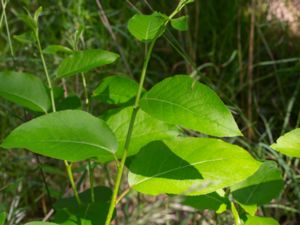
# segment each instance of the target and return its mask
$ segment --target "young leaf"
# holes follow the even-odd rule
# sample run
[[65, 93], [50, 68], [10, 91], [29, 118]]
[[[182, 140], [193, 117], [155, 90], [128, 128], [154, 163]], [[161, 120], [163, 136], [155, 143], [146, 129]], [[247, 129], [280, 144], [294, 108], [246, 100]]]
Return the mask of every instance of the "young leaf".
[[91, 196], [91, 189], [85, 191], [79, 194], [82, 204], [79, 206], [74, 197], [62, 199], [55, 203], [54, 207], [56, 211], [54, 222], [55, 222], [61, 225], [76, 225], [80, 224], [89, 225], [104, 225], [106, 217], [110, 203], [112, 193], [110, 189], [106, 187], [94, 187], [94, 201], [92, 201]]
[[[128, 152], [128, 156], [136, 154], [143, 146], [152, 141], [157, 140], [161, 140], [166, 139], [177, 136], [178, 132], [176, 128], [156, 119], [152, 117], [140, 110], [139, 110], [137, 114], [131, 139], [131, 143]], [[110, 111], [104, 116], [104, 120], [106, 121], [108, 125], [115, 134], [118, 140], [118, 150], [115, 155], [119, 158], [121, 158], [128, 130], [129, 123], [133, 107], [128, 107], [119, 111], [115, 110]], [[111, 157], [102, 161], [102, 162], [107, 161], [113, 160], [113, 158]]]
[[93, 94], [96, 98], [101, 100], [103, 103], [112, 104], [122, 104], [128, 102], [134, 98], [137, 93], [138, 87], [138, 83], [135, 81], [124, 76], [112, 76], [105, 78], [95, 90]]
[[257, 172], [250, 177], [238, 184], [234, 185], [231, 189], [233, 197], [239, 202], [246, 205], [260, 205], [268, 203], [274, 198], [278, 196], [283, 187], [284, 182], [281, 175], [281, 171], [278, 169], [276, 163], [271, 161], [265, 161], [261, 166]]
[[21, 43], [26, 44], [30, 44], [34, 42], [35, 42], [35, 40], [34, 35], [32, 31], [28, 32], [26, 32], [19, 35], [15, 35], [13, 36], [14, 38], [15, 39]]
[[171, 26], [175, 29], [181, 31], [187, 31], [188, 29], [188, 16], [181, 16], [183, 17], [176, 18], [171, 20]]
[[27, 73], [23, 73], [10, 71], [0, 72], [0, 96], [8, 100], [21, 105], [22, 106], [37, 112], [47, 112], [51, 105], [47, 90], [40, 79], [37, 77]]
[[265, 217], [249, 216], [245, 224], [246, 225], [279, 225], [279, 223], [275, 220], [272, 218]]
[[300, 157], [300, 128], [297, 128], [285, 134], [278, 139], [277, 139], [276, 143], [272, 144], [271, 147], [277, 151], [289, 156], [294, 157]]
[[218, 213], [221, 213], [225, 211], [230, 206], [230, 202], [228, 198], [221, 196], [219, 193], [215, 192], [214, 192], [209, 194], [196, 196], [186, 196], [183, 201], [182, 204], [190, 206], [202, 211], [203, 210], [207, 209], [215, 211]]
[[146, 194], [155, 195], [165, 193], [171, 194], [194, 195], [198, 195], [207, 194], [232, 185], [241, 181], [252, 175], [259, 168], [260, 163], [252, 158], [248, 152], [239, 147], [217, 139], [207, 138], [178, 138], [170, 140], [152, 142], [145, 146], [133, 159], [129, 167], [130, 172], [128, 180], [131, 187], [138, 191]]
[[82, 72], [86, 72], [97, 67], [113, 63], [119, 56], [115, 53], [108, 51], [97, 49], [89, 49], [91, 50], [77, 51], [75, 52], [63, 60], [59, 66], [56, 72], [57, 77], [63, 77], [72, 76], [74, 75]]
[[148, 41], [158, 37], [163, 34], [164, 30], [164, 25], [168, 18], [166, 15], [156, 12], [152, 13], [154, 14], [148, 15], [136, 14], [129, 20], [128, 25], [128, 29], [132, 35], [136, 38], [141, 41]]
[[86, 112], [77, 110], [67, 110], [49, 114], [44, 116], [39, 117], [21, 125], [11, 132], [11, 133], [4, 141], [1, 146], [4, 148], [25, 148], [33, 152], [50, 157], [58, 159], [71, 161], [73, 162], [83, 160], [90, 158], [98, 158], [111, 156], [117, 149], [117, 141], [114, 135], [105, 122], [93, 116]]
[[27, 225], [60, 225], [55, 223], [50, 222], [36, 221], [32, 222], [31, 222], [24, 224]]
[[60, 52], [70, 54], [73, 52], [70, 48], [60, 45], [50, 45], [46, 47], [43, 51], [43, 53], [48, 54], [57, 54], [55, 53]]
[[215, 92], [208, 87], [200, 83], [185, 75], [178, 75], [173, 77], [168, 78], [157, 84], [148, 92], [142, 97], [140, 104], [141, 108], [152, 116], [156, 118], [172, 124], [182, 125], [181, 126], [199, 131], [203, 133], [215, 136], [237, 136], [241, 134], [230, 112]]
[[6, 213], [4, 212], [0, 212], [0, 225], [4, 225], [6, 218]]

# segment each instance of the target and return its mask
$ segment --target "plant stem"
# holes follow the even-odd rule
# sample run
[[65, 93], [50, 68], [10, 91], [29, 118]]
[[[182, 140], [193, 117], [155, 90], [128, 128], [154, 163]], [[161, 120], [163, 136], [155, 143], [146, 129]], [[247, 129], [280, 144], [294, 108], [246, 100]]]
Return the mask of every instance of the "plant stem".
[[81, 204], [81, 200], [80, 200], [78, 192], [75, 184], [73, 175], [72, 170], [72, 164], [69, 164], [65, 159], [64, 161], [68, 175], [71, 185], [72, 188], [74, 192], [74, 195], [76, 200], [79, 205]]
[[88, 166], [89, 178], [90, 184], [91, 194], [91, 198], [92, 202], [95, 202], [95, 198], [94, 187], [94, 170], [90, 160], [88, 160]]
[[123, 153], [120, 164], [118, 168], [118, 171], [115, 183], [111, 202], [105, 225], [110, 225], [110, 224], [117, 201], [117, 198], [120, 186], [126, 159], [127, 158], [128, 150], [129, 147], [132, 134], [135, 120], [139, 107], [139, 103], [146, 75], [146, 73], [151, 56], [153, 48], [156, 42], [157, 38], [151, 42], [151, 43], [148, 51], [147, 51], [141, 74], [138, 91], [136, 97], [135, 102], [131, 116], [131, 117], [124, 147]]
[[[53, 88], [50, 76], [49, 75], [47, 67], [42, 50], [41, 44], [40, 43], [38, 31], [36, 31], [35, 34], [37, 45], [39, 51], [43, 66], [45, 74], [47, 79], [48, 85], [50, 92], [50, 96], [52, 107], [52, 111], [55, 112], [56, 112], [56, 108], [55, 104]], [[69, 180], [70, 180], [71, 186], [73, 190], [76, 200], [79, 203], [77, 204], [81, 204], [81, 202], [78, 193], [77, 188], [76, 188], [73, 176], [71, 164], [69, 166], [69, 164], [65, 159], [64, 162], [65, 166], [66, 164], [66, 168]]]
[[[1, 0], [1, 4], [2, 6], [3, 12], [2, 12], [5, 25], [7, 34], [8, 42], [12, 57], [14, 57], [14, 52], [12, 44], [10, 32], [7, 20], [6, 13], [5, 9], [6, 9], [7, 2], [4, 2], [4, 0]], [[1, 22], [2, 24], [2, 21]]]
[[[145, 79], [147, 70], [154, 46], [159, 36], [156, 36], [151, 42], [148, 50], [146, 50], [146, 54], [142, 69], [139, 85], [138, 91], [136, 96], [134, 105], [129, 124], [129, 126], [123, 151], [123, 153], [120, 164], [118, 168], [117, 175], [115, 182], [114, 188], [110, 205], [106, 220], [105, 225], [110, 225], [112, 218], [114, 210], [118, 201], [120, 201], [120, 197], [117, 202], [117, 198], [119, 191], [121, 182], [127, 156], [129, 147], [134, 126], [134, 124], [139, 107], [140, 100], [143, 89]], [[164, 24], [162, 28], [164, 28], [170, 21], [185, 5], [185, 3], [180, 2], [180, 3], [168, 18]]]
[[52, 107], [52, 111], [55, 112], [56, 112], [56, 108], [55, 104], [53, 88], [52, 84], [48, 71], [47, 67], [42, 50], [39, 38], [38, 32], [37, 31], [36, 36], [37, 46], [39, 51], [43, 66], [45, 74], [47, 79], [48, 87], [50, 91], [50, 96]]

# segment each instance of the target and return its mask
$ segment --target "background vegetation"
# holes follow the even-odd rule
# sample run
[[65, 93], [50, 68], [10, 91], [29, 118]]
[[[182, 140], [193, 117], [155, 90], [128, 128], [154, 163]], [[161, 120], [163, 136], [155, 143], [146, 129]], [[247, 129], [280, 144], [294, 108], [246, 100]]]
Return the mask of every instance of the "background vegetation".
[[[168, 31], [164, 38], [160, 39], [154, 51], [145, 88], [168, 76], [184, 73], [193, 73], [202, 82], [213, 88], [234, 113], [239, 125], [245, 136], [234, 141], [259, 158], [273, 159], [279, 164], [284, 174], [285, 186], [280, 196], [271, 203], [260, 208], [259, 214], [277, 218], [281, 224], [300, 224], [300, 173], [299, 160], [280, 155], [267, 147], [282, 134], [300, 125], [300, 103], [299, 99], [300, 79], [300, 46], [298, 24], [298, 15], [290, 7], [299, 7], [294, 1], [282, 1], [204, 0], [198, 0], [184, 10], [189, 16], [189, 32]], [[156, 1], [92, 0], [64, 1], [12, 0], [7, 3], [6, 14], [1, 21], [0, 46], [0, 70], [26, 71], [38, 75], [44, 80], [43, 68], [35, 46], [30, 43], [30, 37], [18, 36], [29, 30], [21, 19], [22, 14], [26, 13], [24, 8], [33, 13], [39, 6], [43, 6], [43, 13], [40, 19], [40, 37], [43, 48], [49, 45], [58, 44], [74, 48], [77, 37], [79, 49], [101, 48], [120, 53], [121, 57], [117, 63], [92, 72], [87, 78], [88, 88], [90, 92], [98, 85], [100, 78], [115, 74], [126, 74], [138, 80], [143, 61], [144, 45], [132, 38], [127, 30], [127, 20], [138, 11], [146, 12], [161, 11], [167, 14], [173, 9], [173, 0]], [[48, 182], [50, 194], [54, 199], [70, 193], [63, 165], [54, 160], [42, 157], [38, 158], [28, 151], [7, 151], [0, 149], [0, 211], [5, 210], [8, 214], [8, 224], [16, 224], [33, 219], [51, 216], [51, 202], [47, 197], [44, 180]], [[168, 220], [170, 224], [232, 224], [232, 219], [229, 213], [221, 216], [208, 211], [200, 212], [188, 207], [184, 207], [177, 203], [176, 199], [171, 199], [166, 209], [165, 196], [154, 198], [131, 193], [119, 204], [119, 224], [166, 224]], [[20, 107], [0, 99], [0, 141], [18, 124], [30, 119], [33, 115]], [[115, 174], [110, 164], [102, 166], [96, 165], [96, 183], [110, 185]], [[68, 90], [68, 94], [80, 96], [84, 102], [83, 90], [78, 79], [74, 78], [65, 83], [61, 83], [57, 79], [56, 84]], [[78, 163], [75, 170], [78, 190], [85, 190], [88, 184], [84, 183], [85, 165]], [[47, 55], [46, 59], [50, 71], [54, 71], [64, 54], [58, 55]], [[93, 99], [91, 106], [99, 115], [106, 107]], [[42, 165], [44, 174], [39, 166], [38, 159]], [[124, 182], [123, 189], [128, 185]]]

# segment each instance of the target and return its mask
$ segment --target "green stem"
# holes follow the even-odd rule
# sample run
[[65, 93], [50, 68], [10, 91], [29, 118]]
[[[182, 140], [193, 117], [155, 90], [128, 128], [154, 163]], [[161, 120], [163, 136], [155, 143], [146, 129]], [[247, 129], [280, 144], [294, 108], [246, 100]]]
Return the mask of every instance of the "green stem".
[[75, 198], [78, 204], [81, 205], [81, 200], [80, 200], [78, 192], [75, 184], [73, 175], [72, 170], [72, 164], [69, 164], [65, 159], [64, 161], [68, 175], [71, 185], [72, 189], [73, 189]]
[[95, 198], [94, 187], [94, 170], [90, 160], [88, 160], [88, 166], [89, 178], [90, 184], [91, 194], [91, 198], [92, 202], [95, 202]]
[[150, 58], [151, 58], [152, 51], [157, 39], [156, 37], [151, 43], [144, 62], [141, 74], [138, 91], [136, 97], [134, 107], [132, 112], [128, 130], [126, 140], [124, 147], [123, 153], [120, 164], [119, 166], [115, 183], [111, 202], [105, 225], [110, 225], [110, 224], [116, 204], [123, 173], [124, 169], [124, 167], [127, 156], [134, 125], [135, 120], [139, 107], [139, 103], [142, 91], [143, 91], [143, 87]]
[[88, 92], [86, 79], [84, 73], [81, 73], [82, 82], [84, 90], [84, 93], [85, 103], [87, 107], [88, 109], [89, 107], [89, 103]]
[[[52, 107], [52, 111], [55, 112], [56, 112], [56, 108], [55, 104], [53, 88], [51, 80], [44, 57], [42, 50], [41, 44], [40, 43], [38, 31], [35, 31], [35, 35], [37, 43], [37, 45], [40, 55], [43, 66], [47, 81], [50, 92], [50, 96]], [[64, 160], [64, 164], [65, 164], [69, 180], [71, 184], [76, 200], [78, 203], [79, 204], [81, 203], [76, 186], [75, 185], [74, 179], [73, 177], [72, 168], [66, 160]]]
[[[114, 188], [110, 205], [106, 220], [105, 225], [110, 225], [112, 219], [113, 213], [117, 203], [117, 198], [119, 191], [126, 160], [130, 143], [133, 130], [134, 124], [139, 107], [140, 100], [143, 89], [145, 79], [148, 66], [154, 46], [158, 38], [159, 37], [155, 37], [152, 42], [151, 42], [148, 50], [147, 50], [140, 78], [138, 91], [135, 100], [135, 102], [131, 116], [128, 130], [121, 160], [120, 164], [118, 168], [117, 175], [115, 182]], [[173, 12], [168, 18], [169, 19], [165, 21], [164, 28], [176, 14], [183, 8], [185, 4], [183, 3], [178, 5], [176, 9]]]
[[52, 84], [48, 71], [47, 67], [42, 50], [42, 48], [40, 42], [38, 33], [36, 33], [36, 37], [37, 45], [40, 55], [43, 66], [47, 81], [49, 90], [50, 90], [50, 96], [52, 107], [52, 111], [55, 112], [56, 112], [56, 108], [55, 104], [53, 88]]
[[1, 0], [2, 7], [3, 11], [2, 14], [3, 12], [3, 17], [6, 29], [7, 35], [9, 46], [11, 53], [11, 54], [14, 58], [14, 52], [12, 44], [10, 32], [7, 19], [6, 13], [5, 9], [6, 9], [7, 2], [4, 2], [4, 0]]

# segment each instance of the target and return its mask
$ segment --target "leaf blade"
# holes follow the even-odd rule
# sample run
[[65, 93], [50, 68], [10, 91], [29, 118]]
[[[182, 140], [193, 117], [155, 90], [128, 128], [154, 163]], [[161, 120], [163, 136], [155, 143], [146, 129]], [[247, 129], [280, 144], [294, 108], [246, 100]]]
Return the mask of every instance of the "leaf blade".
[[53, 158], [74, 162], [90, 158], [107, 157], [107, 155], [113, 155], [117, 148], [117, 141], [114, 135], [105, 122], [85, 112], [78, 110], [65, 110], [39, 117], [19, 126], [5, 139], [1, 146], [8, 149], [11, 148], [25, 148], [33, 152]]
[[171, 124], [175, 124], [211, 135], [216, 136], [239, 136], [241, 133], [230, 112], [221, 100], [215, 93], [215, 92], [208, 87], [200, 83], [185, 75], [179, 75], [169, 78], [168, 78], [157, 84], [144, 95], [140, 103], [141, 109], [156, 118]]

